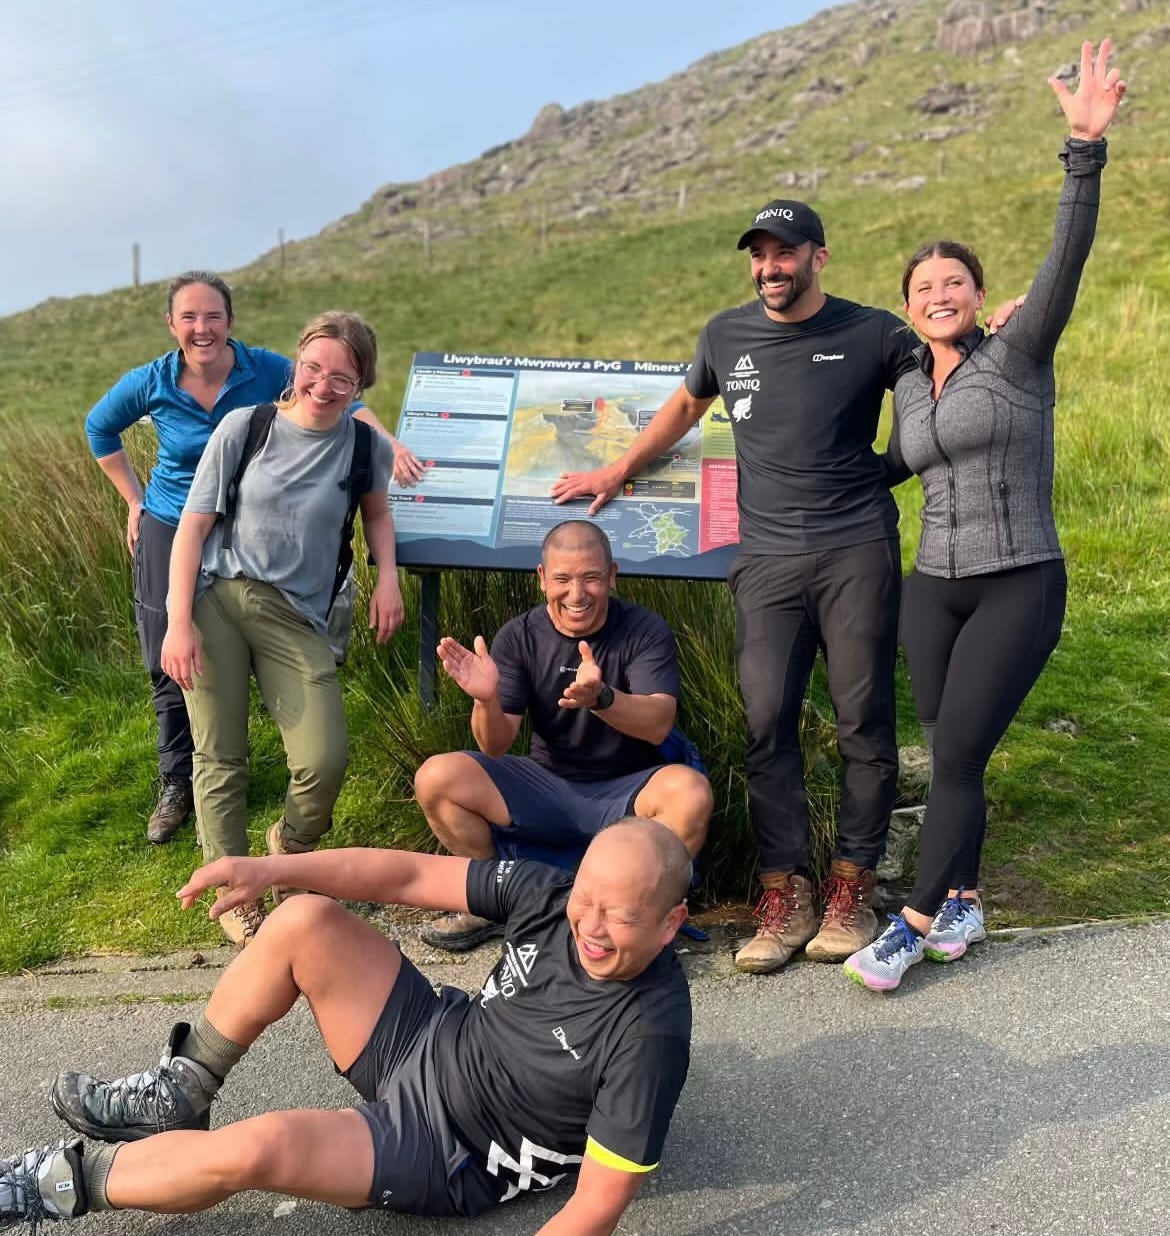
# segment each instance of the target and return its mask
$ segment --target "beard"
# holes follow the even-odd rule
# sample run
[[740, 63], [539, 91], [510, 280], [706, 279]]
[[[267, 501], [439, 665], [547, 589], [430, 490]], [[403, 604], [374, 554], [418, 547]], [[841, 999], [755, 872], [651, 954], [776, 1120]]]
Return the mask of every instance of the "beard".
[[767, 287], [762, 276], [755, 280], [755, 286], [758, 294], [767, 309], [776, 312], [783, 312], [792, 306], [812, 286], [814, 278], [813, 260], [815, 251], [810, 247], [806, 260], [792, 273], [787, 284], [781, 287]]

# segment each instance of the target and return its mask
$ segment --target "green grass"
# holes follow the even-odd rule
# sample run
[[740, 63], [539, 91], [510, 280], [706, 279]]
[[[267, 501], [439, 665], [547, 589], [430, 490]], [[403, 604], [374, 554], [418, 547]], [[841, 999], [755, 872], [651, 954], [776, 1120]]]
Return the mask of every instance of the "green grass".
[[[815, 71], [857, 81], [843, 102], [806, 116], [782, 148], [738, 160], [733, 192], [692, 193], [689, 218], [616, 211], [607, 230], [555, 223], [543, 255], [530, 225], [438, 246], [429, 272], [415, 246], [375, 241], [354, 227], [295, 250], [283, 281], [267, 262], [235, 275], [239, 337], [286, 351], [309, 316], [336, 304], [365, 313], [377, 327], [384, 357], [372, 406], [392, 424], [414, 350], [522, 348], [534, 354], [687, 357], [706, 316], [749, 295], [742, 258], [731, 249], [748, 211], [776, 191], [773, 176], [797, 147], [833, 167], [816, 200], [829, 225], [828, 291], [895, 309], [903, 255], [940, 231], [974, 243], [984, 259], [992, 302], [1025, 289], [1051, 235], [1060, 126], [1042, 86], [1043, 75], [1071, 56], [1068, 33], [1021, 45], [1018, 67], [996, 59], [957, 63], [919, 49], [921, 30], [896, 22], [876, 39], [883, 57], [860, 72], [838, 48]], [[998, 925], [1170, 910], [1170, 554], [1170, 431], [1165, 414], [1170, 290], [1167, 47], [1154, 43], [1127, 61], [1132, 101], [1111, 140], [1098, 242], [1057, 361], [1057, 517], [1070, 568], [1070, 600], [1062, 644], [995, 755], [988, 778], [992, 817], [984, 864]], [[164, 848], [143, 842], [155, 759], [147, 682], [138, 662], [121, 504], [90, 458], [81, 428], [85, 410], [122, 372], [167, 348], [158, 286], [61, 301], [0, 321], [0, 683], [0, 970], [11, 971], [70, 953], [115, 949], [150, 952], [219, 942], [203, 914], [181, 914], [172, 894], [199, 858], [189, 829]], [[343, 680], [351, 732], [351, 770], [336, 813], [334, 843], [427, 845], [429, 835], [410, 797], [410, 775], [426, 755], [468, 744], [467, 700], [447, 682], [431, 715], [417, 701], [417, 582], [406, 578], [408, 625], [386, 650], [359, 633]], [[621, 581], [622, 592], [667, 614], [680, 637], [686, 726], [708, 757], [717, 803], [707, 866], [709, 891], [739, 897], [748, 891], [753, 857], [742, 773], [744, 734], [735, 673], [730, 598], [720, 585]], [[443, 628], [460, 637], [487, 634], [536, 597], [532, 578], [459, 572], [443, 577]], [[937, 178], [937, 148], [906, 137], [931, 122], [906, 108], [938, 75], [987, 82], [990, 118], [947, 145], [946, 177]], [[810, 784], [822, 858], [835, 802], [834, 763], [823, 675], [816, 674], [808, 720]], [[282, 805], [285, 773], [278, 735], [256, 708], [249, 810], [255, 843]], [[850, 176], [886, 158], [899, 174], [930, 173], [930, 188], [916, 195], [853, 187]], [[911, 562], [921, 497], [915, 481], [900, 489], [904, 561]], [[1109, 18], [1118, 46], [1154, 19], [1150, 11]], [[900, 740], [919, 741], [904, 675], [899, 682]], [[150, 430], [133, 431], [129, 448], [144, 469], [150, 458]], [[774, 114], [814, 71], [775, 84]], [[845, 158], [858, 133], [871, 144], [863, 155]]]

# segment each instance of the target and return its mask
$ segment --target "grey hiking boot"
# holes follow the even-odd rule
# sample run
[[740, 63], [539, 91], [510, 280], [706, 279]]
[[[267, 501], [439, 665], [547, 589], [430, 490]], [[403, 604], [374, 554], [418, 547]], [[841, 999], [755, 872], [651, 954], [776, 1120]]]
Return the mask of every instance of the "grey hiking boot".
[[207, 1068], [188, 1058], [175, 1055], [176, 1048], [190, 1030], [187, 1022], [174, 1025], [167, 1048], [157, 1068], [104, 1082], [81, 1073], [60, 1072], [51, 1091], [51, 1104], [59, 1117], [77, 1131], [95, 1139], [110, 1142], [139, 1140], [167, 1130], [210, 1128], [210, 1105], [221, 1083]]
[[183, 824], [187, 822], [194, 810], [192, 783], [190, 777], [179, 777], [163, 774], [160, 778], [158, 801], [148, 821], [147, 828], [147, 840], [154, 845], [168, 842]]
[[465, 912], [451, 912], [434, 919], [420, 930], [420, 939], [429, 946], [453, 952], [469, 951], [490, 938], [504, 936], [505, 925]]
[[0, 1159], [0, 1228], [12, 1226], [23, 1220], [28, 1223], [34, 1233], [41, 1222], [75, 1218], [87, 1213], [88, 1205], [81, 1169], [83, 1145], [79, 1138], [60, 1145], [31, 1149], [11, 1158]]

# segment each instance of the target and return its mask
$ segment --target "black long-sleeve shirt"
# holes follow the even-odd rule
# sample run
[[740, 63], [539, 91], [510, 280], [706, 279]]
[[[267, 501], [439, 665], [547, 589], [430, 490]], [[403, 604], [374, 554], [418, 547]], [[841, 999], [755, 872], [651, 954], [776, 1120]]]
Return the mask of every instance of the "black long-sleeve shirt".
[[1062, 557], [1052, 510], [1055, 384], [1053, 358], [1058, 341], [1072, 313], [1082, 272], [1094, 238], [1099, 205], [1100, 173], [1106, 162], [1106, 142], [1068, 139], [1061, 156], [1066, 173], [1058, 208], [1053, 242], [1022, 307], [994, 337], [975, 329], [958, 343], [965, 357], [947, 378], [937, 400], [933, 397], [932, 354], [926, 345], [916, 351], [917, 365], [902, 375], [895, 386], [895, 426], [884, 462], [891, 485], [915, 473], [922, 479], [924, 503], [916, 569], [922, 573], [953, 578], [994, 572]]

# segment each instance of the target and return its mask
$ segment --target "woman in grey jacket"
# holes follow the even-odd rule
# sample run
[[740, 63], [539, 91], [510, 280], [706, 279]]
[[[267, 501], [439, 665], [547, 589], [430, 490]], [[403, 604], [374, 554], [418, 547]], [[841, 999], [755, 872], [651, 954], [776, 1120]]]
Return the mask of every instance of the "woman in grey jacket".
[[1095, 57], [1090, 42], [1082, 46], [1080, 78], [1075, 95], [1057, 78], [1050, 81], [1072, 130], [1061, 156], [1066, 171], [1053, 243], [1023, 306], [998, 334], [988, 337], [975, 323], [985, 295], [982, 268], [972, 251], [953, 241], [937, 241], [912, 255], [901, 283], [907, 315], [923, 342], [917, 363], [895, 386], [895, 428], [884, 462], [892, 485], [917, 473], [925, 490], [921, 537], [914, 570], [904, 584], [901, 638], [906, 650], [916, 708], [932, 752], [933, 776], [921, 837], [918, 880], [907, 904], [882, 935], [843, 963], [847, 975], [871, 989], [890, 990], [923, 955], [937, 961], [954, 961], [985, 934], [977, 884], [986, 817], [983, 778], [991, 754], [1058, 642], [1065, 607], [1066, 576], [1052, 513], [1054, 352], [1071, 312], [1095, 232], [1106, 131], [1127, 88], [1116, 69], [1107, 69], [1111, 41], [1105, 39]]

